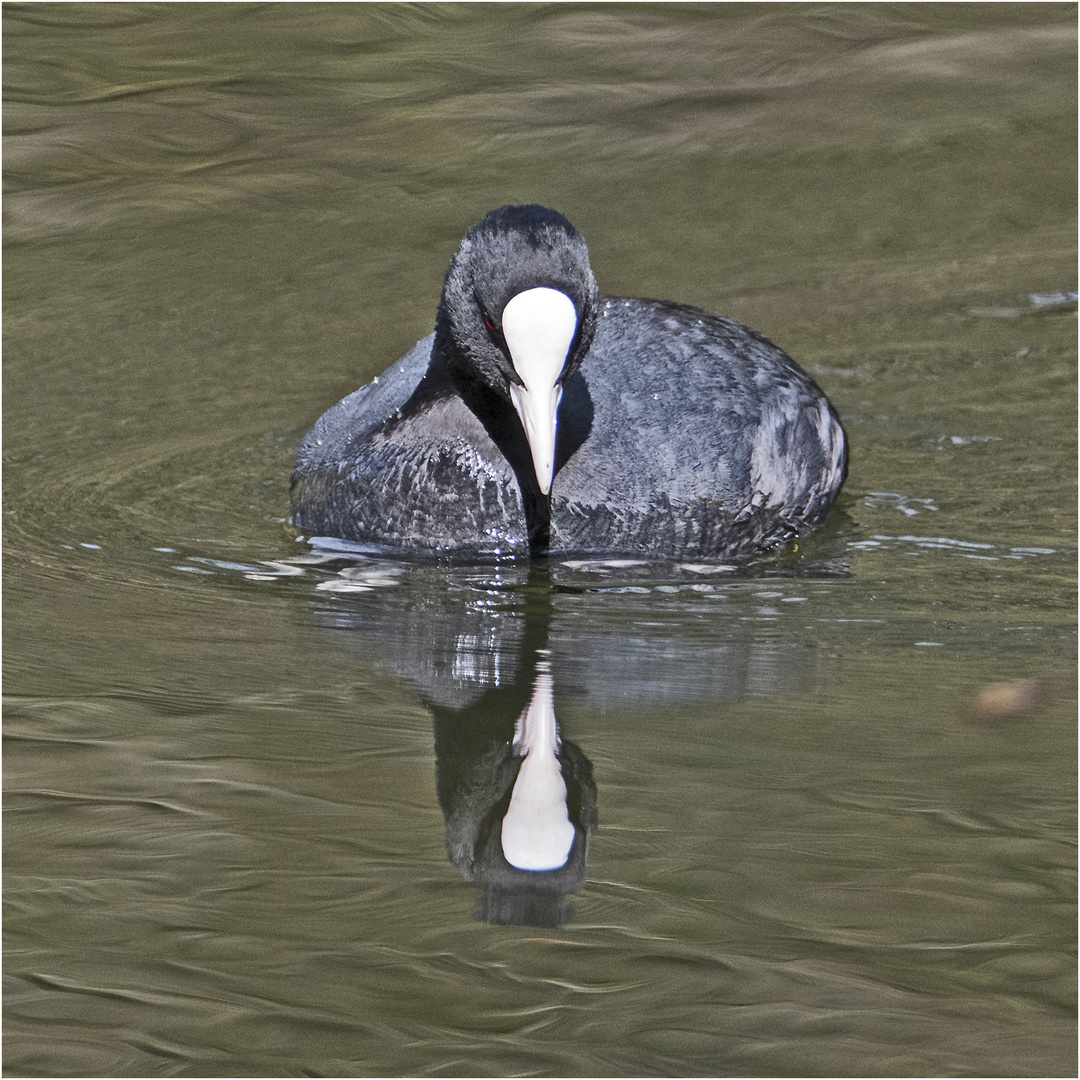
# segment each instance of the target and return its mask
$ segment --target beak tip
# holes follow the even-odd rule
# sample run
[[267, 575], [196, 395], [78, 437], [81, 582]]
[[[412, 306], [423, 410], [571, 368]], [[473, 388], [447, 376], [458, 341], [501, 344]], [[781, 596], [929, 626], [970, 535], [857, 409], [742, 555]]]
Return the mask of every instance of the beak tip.
[[536, 469], [537, 482], [543, 495], [549, 496], [553, 485], [555, 471], [554, 462], [545, 462]]

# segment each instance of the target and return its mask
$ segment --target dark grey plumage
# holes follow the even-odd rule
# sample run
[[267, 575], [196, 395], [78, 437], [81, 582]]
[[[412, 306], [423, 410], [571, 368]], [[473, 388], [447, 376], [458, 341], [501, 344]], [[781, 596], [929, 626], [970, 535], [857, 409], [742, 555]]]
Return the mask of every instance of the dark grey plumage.
[[[517, 552], [612, 553], [684, 558], [735, 557], [768, 549], [821, 523], [844, 479], [847, 459], [845, 435], [828, 400], [812, 380], [780, 349], [744, 325], [691, 307], [663, 302], [599, 297], [584, 242], [563, 216], [539, 207], [503, 207], [471, 230], [448, 269], [434, 333], [385, 373], [329, 410], [303, 439], [293, 476], [293, 522], [301, 532], [402, 549], [468, 555]], [[579, 321], [563, 374], [551, 498], [541, 493], [522, 424], [510, 402], [509, 385], [521, 382], [500, 332], [500, 315], [510, 298], [535, 287], [558, 289], [572, 299]]]

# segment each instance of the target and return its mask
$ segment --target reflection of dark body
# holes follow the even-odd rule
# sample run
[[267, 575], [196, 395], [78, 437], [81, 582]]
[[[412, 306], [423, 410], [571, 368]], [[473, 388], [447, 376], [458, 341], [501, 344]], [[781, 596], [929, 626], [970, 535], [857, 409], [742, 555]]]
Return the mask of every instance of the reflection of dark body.
[[[557, 738], [548, 647], [552, 592], [543, 572], [534, 567], [513, 620], [521, 634], [510, 637], [501, 649], [505, 677], [463, 706], [433, 703], [437, 792], [446, 821], [448, 857], [461, 873], [483, 889], [477, 916], [482, 920], [508, 925], [559, 926], [569, 918], [568, 895], [585, 887], [589, 838], [597, 824], [597, 803], [591, 763], [575, 745]], [[530, 756], [548, 753], [551, 769], [557, 769], [555, 801], [562, 803], [560, 818], [568, 840], [542, 870], [519, 868], [525, 860], [510, 844], [505, 827], [514, 793], [520, 796], [524, 770], [523, 730], [527, 720], [545, 709], [554, 728], [554, 743], [533, 748]], [[558, 819], [544, 827], [558, 828]]]
[[585, 887], [588, 841], [597, 824], [596, 790], [590, 762], [574, 744], [563, 740], [557, 754], [566, 788], [566, 808], [575, 833], [566, 863], [554, 870], [536, 871], [518, 869], [507, 860], [501, 840], [501, 830], [523, 759], [514, 749], [515, 720], [529, 704], [529, 686], [518, 683], [504, 690], [491, 690], [463, 714], [435, 708], [436, 777], [439, 802], [446, 819], [448, 856], [461, 873], [484, 890], [477, 913], [482, 920], [508, 925], [559, 926], [569, 918], [568, 895]]
[[[486, 567], [419, 560], [409, 564], [409, 585], [357, 595], [353, 604], [334, 603], [319, 610], [325, 625], [341, 632], [360, 662], [383, 664], [411, 686], [433, 715], [437, 795], [445, 818], [447, 851], [453, 866], [482, 889], [478, 918], [502, 924], [556, 926], [570, 918], [569, 895], [585, 887], [590, 838], [597, 825], [598, 799], [590, 762], [575, 744], [555, 739], [549, 762], [561, 776], [564, 832], [571, 833], [559, 864], [532, 862], [506, 850], [506, 820], [524, 767], [519, 741], [523, 719], [542, 702], [545, 682], [553, 702], [555, 690], [598, 711], [700, 702], [727, 702], [820, 686], [833, 669], [833, 654], [811, 647], [801, 622], [747, 619], [743, 604], [733, 611], [695, 590], [680, 596], [656, 594], [648, 600], [648, 631], [627, 616], [628, 596], [615, 581], [539, 559]], [[345, 581], [360, 581], [365, 570], [385, 582], [386, 560], [343, 555]], [[843, 571], [828, 547], [822, 563], [773, 564], [773, 570], [832, 576]], [[696, 569], [680, 579], [692, 590], [739, 588], [739, 580], [721, 570], [705, 585]], [[634, 585], [634, 606], [650, 590]]]

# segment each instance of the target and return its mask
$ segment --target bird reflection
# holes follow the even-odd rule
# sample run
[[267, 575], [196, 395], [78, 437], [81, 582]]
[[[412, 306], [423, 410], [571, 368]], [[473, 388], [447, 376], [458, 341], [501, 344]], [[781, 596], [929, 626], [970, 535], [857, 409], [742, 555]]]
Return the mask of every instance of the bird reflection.
[[571, 915], [570, 895], [584, 888], [589, 839], [597, 824], [596, 790], [590, 762], [578, 747], [561, 737], [555, 710], [555, 693], [547, 638], [547, 603], [530, 603], [516, 676], [507, 684], [491, 688], [465, 708], [449, 709], [434, 705], [437, 793], [446, 821], [448, 855], [454, 866], [482, 889], [477, 918], [502, 925], [561, 926]]
[[[559, 699], [602, 711], [709, 703], [716, 706], [821, 686], [830, 678], [835, 659], [830, 650], [813, 647], [820, 623], [791, 617], [761, 600], [788, 592], [804, 595], [799, 580], [845, 576], [843, 534], [834, 544], [789, 566], [779, 561], [741, 568], [655, 565], [617, 560], [511, 563], [485, 567], [426, 562], [398, 565], [381, 558], [335, 551], [309, 560], [323, 571], [345, 563], [316, 588], [331, 600], [318, 608], [319, 618], [368, 663], [373, 661], [413, 688], [433, 717], [436, 784], [450, 862], [481, 891], [476, 917], [495, 924], [556, 927], [571, 918], [571, 896], [585, 887], [589, 841], [597, 826], [597, 792], [591, 764], [582, 751], [563, 736], [556, 716]], [[627, 609], [648, 613], [647, 630]]]

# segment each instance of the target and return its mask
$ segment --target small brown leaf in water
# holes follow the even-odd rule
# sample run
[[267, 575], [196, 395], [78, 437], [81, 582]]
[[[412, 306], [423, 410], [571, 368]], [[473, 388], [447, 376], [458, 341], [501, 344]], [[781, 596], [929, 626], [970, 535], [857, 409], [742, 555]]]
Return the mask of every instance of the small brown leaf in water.
[[1032, 710], [1048, 703], [1055, 695], [1055, 680], [1043, 676], [1004, 683], [988, 684], [968, 701], [965, 711], [973, 719], [983, 721], [1001, 720]]

